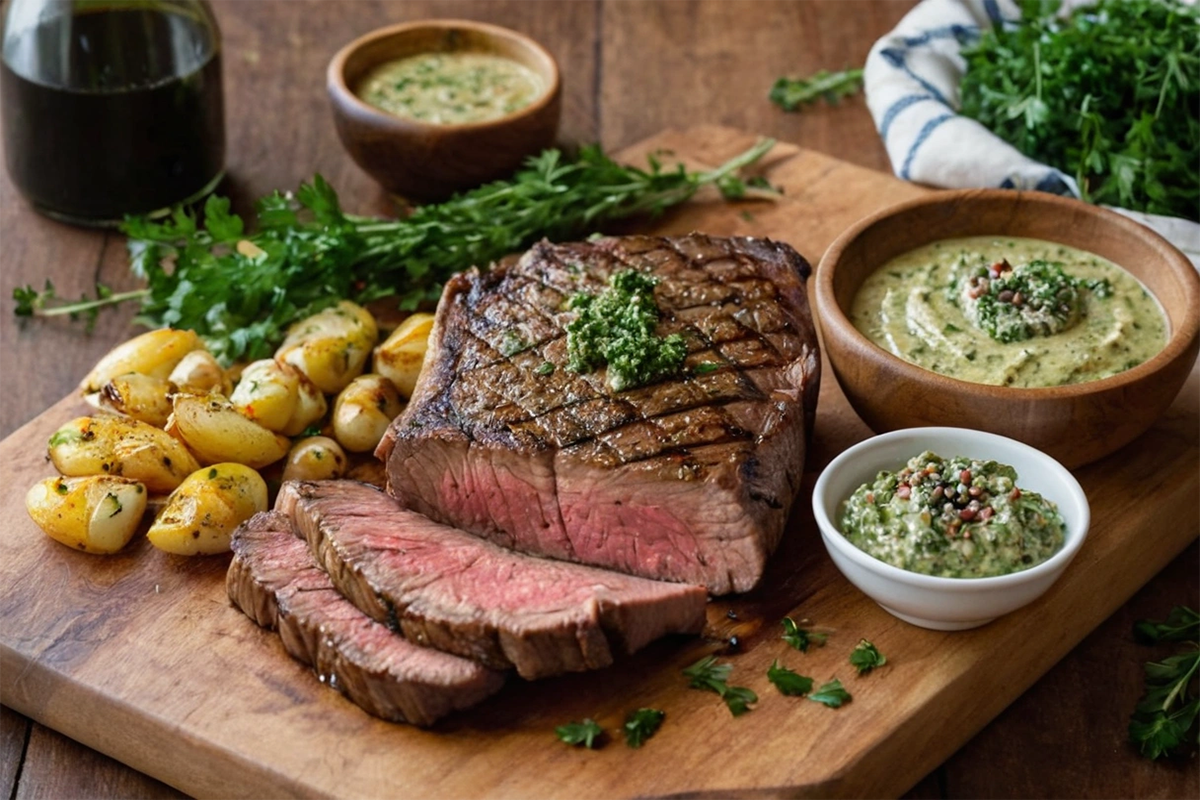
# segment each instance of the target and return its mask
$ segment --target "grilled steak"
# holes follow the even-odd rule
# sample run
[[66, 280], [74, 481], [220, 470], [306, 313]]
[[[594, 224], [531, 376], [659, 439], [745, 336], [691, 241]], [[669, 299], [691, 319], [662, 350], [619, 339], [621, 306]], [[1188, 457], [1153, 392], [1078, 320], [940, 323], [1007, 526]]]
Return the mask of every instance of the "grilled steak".
[[699, 633], [705, 620], [706, 595], [702, 587], [663, 583], [584, 566], [522, 555], [401, 508], [394, 499], [370, 486], [347, 481], [284, 484], [275, 507], [291, 516], [337, 587], [366, 614], [399, 630], [410, 640], [501, 668], [512, 666], [526, 679], [610, 665], [615, 651], [632, 652], [666, 633]]
[[319, 677], [365, 710], [384, 719], [427, 726], [451, 711], [471, 706], [500, 689], [504, 676], [467, 659], [413, 645], [363, 614], [338, 593], [325, 573], [316, 565], [305, 543], [296, 536], [290, 518], [271, 511], [251, 518], [233, 534], [233, 557], [227, 577], [227, 590], [231, 601], [261, 626], [279, 630], [286, 650], [295, 658], [314, 667]]
[[[779, 538], [800, 483], [819, 382], [818, 346], [804, 290], [809, 265], [787, 245], [746, 238], [723, 239], [694, 234], [682, 238], [632, 237], [562, 245], [539, 244], [517, 261], [483, 273], [473, 270], [448, 281], [439, 306], [422, 379], [405, 413], [393, 424], [376, 454], [387, 461], [389, 489], [407, 508], [519, 550], [660, 579], [702, 583], [714, 594], [748, 590], [757, 583]], [[573, 315], [564, 306], [573, 293], [602, 291], [610, 274], [628, 269], [648, 272], [660, 280], [653, 293], [661, 312], [659, 334], [681, 333], [689, 350], [682, 376], [621, 393], [609, 390], [604, 370], [582, 375], [569, 371], [565, 327]]]

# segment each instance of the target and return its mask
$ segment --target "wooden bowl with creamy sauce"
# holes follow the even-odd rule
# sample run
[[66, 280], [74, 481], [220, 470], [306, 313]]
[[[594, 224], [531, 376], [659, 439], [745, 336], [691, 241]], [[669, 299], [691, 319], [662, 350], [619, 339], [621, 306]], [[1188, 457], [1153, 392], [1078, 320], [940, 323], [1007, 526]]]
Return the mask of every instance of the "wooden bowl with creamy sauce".
[[[933, 193], [879, 212], [856, 223], [829, 247], [817, 268], [814, 294], [826, 355], [848, 400], [862, 419], [876, 432], [932, 425], [947, 425], [1001, 434], [1041, 449], [1070, 468], [1086, 464], [1113, 452], [1142, 434], [1171, 404], [1193, 368], [1200, 345], [1200, 278], [1191, 262], [1166, 240], [1142, 225], [1116, 213], [1080, 201], [1043, 193], [1002, 190], [964, 190]], [[867, 336], [861, 304], [855, 317], [855, 300], [867, 279], [900, 256], [933, 243], [966, 237], [1028, 238], [1082, 250], [1116, 264], [1139, 281], [1156, 300], [1166, 318], [1163, 348], [1142, 362], [1102, 378], [1049, 386], [992, 385], [939, 374], [894, 354], [904, 349], [898, 342], [916, 329], [926, 346], [948, 346], [936, 325], [920, 319], [920, 289], [905, 288], [905, 319], [894, 335], [884, 334], [879, 345]], [[956, 305], [969, 306], [970, 287], [962, 283], [963, 294], [950, 287], [958, 273], [947, 267], [946, 273], [931, 273], [940, 285], [927, 288], [956, 299]], [[1051, 361], [1063, 345], [1057, 334], [1038, 339], [1042, 356], [1033, 358], [1032, 369]], [[946, 337], [958, 334], [961, 323], [945, 322]], [[1011, 275], [999, 267], [982, 278]], [[1124, 347], [1108, 339], [1101, 347]], [[1134, 327], [1127, 318], [1123, 330]], [[1123, 302], [1117, 293], [1110, 302]]]
[[[427, 20], [377, 29], [348, 44], [335, 55], [327, 70], [327, 85], [339, 138], [355, 162], [391, 193], [415, 202], [435, 201], [513, 173], [529, 157], [554, 144], [561, 114], [561, 80], [556, 60], [534, 40], [499, 26], [465, 20]], [[493, 100], [521, 79], [531, 82], [512, 103]], [[485, 110], [480, 114], [467, 113], [478, 107]]]

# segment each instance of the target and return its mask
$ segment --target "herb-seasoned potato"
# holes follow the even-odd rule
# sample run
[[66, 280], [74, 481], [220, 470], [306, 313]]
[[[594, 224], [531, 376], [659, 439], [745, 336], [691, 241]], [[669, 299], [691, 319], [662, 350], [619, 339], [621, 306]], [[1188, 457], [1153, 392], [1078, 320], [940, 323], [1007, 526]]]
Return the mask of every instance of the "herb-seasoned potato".
[[227, 396], [232, 390], [232, 382], [226, 371], [209, 351], [201, 349], [188, 352], [171, 372], [167, 379], [174, 385], [175, 390], [195, 394], [214, 392]]
[[[287, 436], [297, 436], [303, 433], [312, 425], [322, 420], [325, 416], [328, 409], [327, 401], [325, 396], [306, 375], [296, 370], [298, 381], [298, 389], [296, 406], [291, 417], [280, 432]], [[291, 369], [296, 369], [290, 365], [284, 365]]]
[[404, 320], [381, 345], [374, 350], [373, 363], [374, 372], [384, 375], [393, 382], [403, 397], [411, 398], [422, 368], [434, 319], [433, 314], [415, 313]]
[[267, 509], [268, 493], [266, 483], [254, 469], [238, 463], [218, 463], [201, 469], [188, 476], [172, 494], [146, 534], [152, 545], [167, 552], [182, 555], [225, 553], [230, 549], [231, 534], [236, 527], [254, 514]]
[[187, 353], [202, 347], [201, 341], [194, 331], [164, 328], [142, 334], [117, 346], [102, 358], [80, 384], [81, 390], [85, 393], [98, 391], [113, 378], [130, 372], [166, 379]]
[[173, 413], [166, 429], [172, 434], [180, 437], [203, 464], [212, 464], [220, 462], [236, 462], [258, 469], [281, 459], [288, 452], [290, 441], [242, 415], [226, 398], [213, 394], [202, 396], [187, 394], [176, 394], [173, 399]]
[[26, 496], [26, 507], [32, 519], [50, 537], [69, 547], [90, 553], [111, 554], [123, 548], [135, 535], [147, 505], [148, 492], [141, 482], [109, 475], [47, 478], [31, 487]]
[[331, 419], [335, 438], [347, 451], [364, 452], [375, 450], [392, 420], [403, 411], [404, 405], [394, 384], [384, 376], [376, 374], [366, 374], [355, 379], [338, 395]]
[[282, 475], [282, 481], [301, 480], [314, 481], [340, 478], [345, 472], [347, 464], [347, 457], [341, 446], [334, 440], [324, 436], [310, 436], [296, 442], [289, 453]]
[[172, 409], [170, 397], [173, 388], [167, 379], [136, 373], [129, 373], [113, 378], [103, 386], [98, 394], [98, 407], [102, 410], [133, 418], [161, 429], [165, 426]]
[[323, 393], [334, 394], [340, 392], [355, 377], [361, 374], [367, 359], [378, 338], [378, 329], [375, 320], [367, 310], [349, 301], [341, 301], [336, 305], [298, 322], [289, 329], [287, 336], [275, 355], [279, 359], [295, 366], [309, 378]]
[[117, 416], [79, 417], [62, 426], [49, 439], [48, 455], [59, 472], [68, 476], [109, 475], [120, 476], [140, 481], [152, 492], [165, 493], [174, 489], [193, 471], [199, 468], [197, 460], [181, 442], [160, 429], [141, 421]]
[[245, 416], [272, 431], [279, 432], [287, 425], [296, 410], [299, 392], [299, 371], [291, 365], [271, 359], [264, 359], [247, 365], [229, 399], [236, 409]]

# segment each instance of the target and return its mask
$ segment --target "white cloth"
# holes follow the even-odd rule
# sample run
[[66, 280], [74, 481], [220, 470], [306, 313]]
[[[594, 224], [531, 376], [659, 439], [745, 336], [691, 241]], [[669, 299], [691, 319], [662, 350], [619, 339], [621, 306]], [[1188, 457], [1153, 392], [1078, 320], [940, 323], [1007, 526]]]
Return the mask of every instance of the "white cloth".
[[[872, 47], [865, 66], [864, 81], [867, 102], [897, 177], [944, 188], [994, 187], [1038, 190], [1079, 197], [1076, 181], [1062, 171], [1028, 158], [976, 121], [957, 114], [961, 104], [960, 85], [966, 66], [961, 47], [978, 42], [982, 29], [1013, 22], [1021, 16], [1015, 0], [923, 0]], [[1188, 220], [1116, 209], [1159, 232], [1200, 266], [1200, 224]]]

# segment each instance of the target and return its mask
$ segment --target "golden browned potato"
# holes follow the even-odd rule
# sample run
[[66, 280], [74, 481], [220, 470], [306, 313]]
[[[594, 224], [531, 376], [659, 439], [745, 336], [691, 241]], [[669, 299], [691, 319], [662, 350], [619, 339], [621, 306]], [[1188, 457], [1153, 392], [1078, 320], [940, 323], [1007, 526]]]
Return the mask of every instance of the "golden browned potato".
[[375, 450], [392, 420], [403, 411], [404, 405], [395, 386], [384, 375], [366, 374], [355, 379], [338, 395], [331, 419], [335, 438], [347, 451], [364, 452]]
[[132, 418], [160, 428], [165, 426], [172, 409], [170, 396], [173, 387], [167, 379], [136, 373], [130, 373], [115, 377], [103, 386], [98, 394], [98, 407], [102, 410]]
[[85, 393], [98, 391], [113, 378], [130, 372], [166, 379], [187, 353], [202, 347], [200, 339], [193, 331], [164, 328], [142, 334], [119, 345], [104, 356], [80, 384], [81, 390]]
[[49, 439], [48, 455], [59, 472], [68, 476], [109, 475], [119, 476], [141, 481], [150, 492], [165, 493], [174, 489], [200, 464], [184, 444], [161, 429], [137, 420], [116, 416], [79, 417], [59, 428]]
[[47, 535], [66, 546], [89, 553], [110, 554], [120, 551], [135, 535], [147, 505], [148, 492], [141, 482], [110, 475], [95, 475], [83, 477], [62, 477], [48, 478], [32, 486], [26, 496], [26, 508], [32, 519]]
[[352, 379], [362, 373], [367, 359], [378, 338], [378, 329], [375, 320], [367, 310], [349, 301], [341, 301], [336, 305], [298, 322], [289, 329], [287, 336], [275, 355], [279, 359], [295, 366], [309, 378], [323, 393], [336, 394], [346, 387]]
[[271, 359], [264, 359], [247, 365], [229, 399], [235, 408], [245, 416], [272, 431], [279, 432], [285, 428], [296, 410], [299, 392], [299, 372], [294, 366]]
[[303, 374], [290, 365], [284, 365], [288, 368], [295, 370], [298, 380], [298, 389], [296, 406], [290, 419], [280, 432], [287, 436], [297, 436], [303, 433], [311, 426], [319, 422], [325, 417], [328, 407], [325, 395]]
[[213, 392], [228, 396], [232, 389], [232, 380], [226, 371], [208, 350], [198, 349], [187, 353], [171, 372], [167, 379], [174, 385], [175, 390], [195, 394], [202, 394]]
[[188, 476], [170, 496], [165, 506], [150, 527], [147, 536], [152, 545], [169, 553], [187, 555], [223, 553], [229, 550], [232, 533], [236, 527], [256, 513], [268, 509], [268, 492], [266, 483], [254, 469], [239, 463], [218, 463], [201, 469]]
[[404, 320], [383, 343], [373, 351], [373, 371], [390, 379], [404, 398], [411, 398], [422, 368], [434, 319], [433, 315], [425, 313], [415, 313]]
[[242, 415], [226, 398], [213, 394], [203, 396], [179, 393], [173, 397], [173, 413], [167, 427], [167, 431], [183, 440], [203, 465], [221, 462], [237, 462], [256, 469], [272, 463], [284, 457], [290, 448], [290, 441]]
[[341, 446], [334, 440], [324, 436], [312, 436], [298, 440], [289, 452], [282, 476], [282, 480], [328, 480], [342, 477], [346, 470], [347, 456]]

